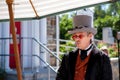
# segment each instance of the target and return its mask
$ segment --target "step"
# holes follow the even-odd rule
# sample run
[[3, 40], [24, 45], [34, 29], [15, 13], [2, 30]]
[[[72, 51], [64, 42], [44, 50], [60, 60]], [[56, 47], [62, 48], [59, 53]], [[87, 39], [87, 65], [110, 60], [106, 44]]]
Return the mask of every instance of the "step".
[[[39, 71], [35, 72], [36, 71], [32, 72], [31, 70], [24, 70], [23, 75], [22, 73], [23, 77], [22, 75], [23, 79], [24, 80], [55, 80], [56, 74], [55, 72], [48, 68], [39, 68]], [[7, 76], [5, 80], [17, 80], [17, 72], [14, 70], [10, 70], [12, 71], [7, 71]]]

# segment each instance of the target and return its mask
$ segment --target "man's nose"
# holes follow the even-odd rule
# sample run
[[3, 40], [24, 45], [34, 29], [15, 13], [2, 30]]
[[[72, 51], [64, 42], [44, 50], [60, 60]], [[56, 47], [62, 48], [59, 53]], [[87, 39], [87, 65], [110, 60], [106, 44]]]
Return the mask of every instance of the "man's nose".
[[77, 37], [75, 40], [75, 41], [79, 41], [81, 39]]

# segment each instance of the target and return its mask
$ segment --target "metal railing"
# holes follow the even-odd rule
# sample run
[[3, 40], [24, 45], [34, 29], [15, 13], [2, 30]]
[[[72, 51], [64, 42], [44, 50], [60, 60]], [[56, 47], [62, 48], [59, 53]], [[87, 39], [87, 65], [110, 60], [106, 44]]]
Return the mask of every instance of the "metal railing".
[[[49, 53], [55, 57], [55, 58], [61, 62], [62, 61], [58, 58], [60, 57], [57, 57], [55, 53], [54, 53], [44, 45], [39, 41], [37, 39], [30, 37], [19, 37], [21, 38], [16, 38], [20, 40], [25, 39], [29, 39], [34, 41], [41, 47], [45, 49], [48, 53], [49, 55]], [[36, 55], [32, 54], [34, 55], [19, 55], [22, 56], [27, 56], [27, 57], [31, 56], [32, 57], [36, 57], [41, 61], [46, 64], [47, 68], [48, 67], [55, 72], [57, 72], [49, 63], [43, 60], [40, 56]], [[6, 37], [4, 38], [0, 38], [0, 40], [9, 40], [13, 38], [10, 37]], [[0, 54], [0, 56], [13, 56], [15, 55], [7, 54]], [[32, 69], [31, 71], [33, 71]]]
[[[36, 55], [31, 55], [34, 57], [36, 57], [43, 62], [52, 70], [56, 73], [58, 72], [53, 68], [53, 67], [48, 64], [50, 63], [45, 62], [40, 56]], [[9, 54], [0, 54], [0, 56], [13, 56], [15, 55]], [[32, 56], [30, 55], [19, 55], [22, 56]], [[32, 69], [31, 71], [33, 71]]]

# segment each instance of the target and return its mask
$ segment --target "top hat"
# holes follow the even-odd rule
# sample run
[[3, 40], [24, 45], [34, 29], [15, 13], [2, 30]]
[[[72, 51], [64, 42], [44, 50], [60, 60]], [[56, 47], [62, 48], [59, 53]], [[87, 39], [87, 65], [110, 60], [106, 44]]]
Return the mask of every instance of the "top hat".
[[97, 32], [97, 31], [94, 27], [93, 29], [92, 22], [92, 17], [87, 15], [76, 15], [78, 16], [74, 16], [73, 19], [73, 29], [69, 30], [68, 33], [71, 34], [77, 33], [80, 32], [90, 32], [95, 35]]

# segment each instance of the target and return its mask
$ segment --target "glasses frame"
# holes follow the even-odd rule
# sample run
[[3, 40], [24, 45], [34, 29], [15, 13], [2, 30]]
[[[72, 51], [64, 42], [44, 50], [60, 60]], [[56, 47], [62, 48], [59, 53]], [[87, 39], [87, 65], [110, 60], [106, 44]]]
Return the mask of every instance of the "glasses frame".
[[89, 35], [90, 34], [92, 33], [88, 32], [87, 31], [87, 35], [80, 34], [78, 35], [73, 34], [72, 37], [73, 40], [77, 39], [75, 38], [83, 39], [84, 37]]

